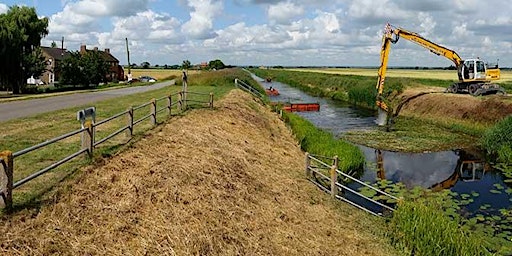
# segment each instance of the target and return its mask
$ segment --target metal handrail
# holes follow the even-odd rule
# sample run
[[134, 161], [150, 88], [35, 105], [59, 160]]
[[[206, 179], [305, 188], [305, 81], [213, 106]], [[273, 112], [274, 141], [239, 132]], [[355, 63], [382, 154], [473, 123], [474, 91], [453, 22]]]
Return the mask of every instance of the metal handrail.
[[[332, 185], [330, 186], [335, 186], [339, 189], [350, 192], [355, 195], [367, 200], [372, 203], [390, 211], [395, 211], [392, 207], [366, 196], [359, 192], [337, 181], [332, 182], [331, 178], [319, 171], [335, 168], [335, 166], [327, 164], [315, 157], [323, 157], [321, 156], [313, 156], [307, 153], [307, 158], [314, 161], [308, 161], [307, 170], [312, 171], [311, 175], [315, 175], [315, 179], [308, 179], [323, 190], [328, 193], [332, 193], [330, 189], [320, 183], [320, 181], [330, 181]], [[391, 199], [398, 200], [398, 198], [380, 189], [376, 188], [353, 177], [340, 171], [339, 169], [334, 169], [337, 175], [340, 175], [368, 188], [369, 188]], [[339, 199], [365, 211], [377, 216], [382, 216], [382, 213], [377, 213], [363, 206], [344, 197], [339, 195], [336, 192], [335, 198]], [[313, 162], [313, 164], [317, 164], [320, 166], [311, 166]], [[335, 158], [325, 157], [322, 158], [333, 159]]]
[[13, 153], [13, 158], [15, 158], [40, 148], [54, 143], [72, 136], [80, 133], [88, 129], [85, 127], [80, 129], [79, 129], [63, 135], [57, 137], [44, 142], [22, 150]]
[[339, 199], [359, 209], [366, 211], [366, 212], [379, 217], [382, 217], [382, 214], [378, 213], [376, 213], [368, 209], [345, 198], [341, 196], [338, 195], [334, 196], [338, 199]]
[[189, 94], [202, 95], [210, 95], [210, 93], [206, 93], [196, 92], [187, 91], [189, 92], [185, 92]]
[[153, 101], [152, 101], [145, 103], [141, 105], [134, 107], [133, 106], [133, 110], [137, 110], [147, 106], [153, 103]]
[[95, 123], [94, 126], [98, 126], [104, 123], [108, 122], [124, 115], [128, 113], [129, 112], [128, 110], [123, 112], [122, 112], [115, 115], [99, 122]]
[[254, 96], [256, 97], [263, 98], [264, 96], [259, 91], [255, 89], [251, 86], [247, 84], [241, 80], [237, 79], [235, 79], [235, 85], [237, 85], [239, 87], [244, 89], [250, 93]]
[[366, 196], [344, 185], [340, 183], [336, 182], [335, 181], [336, 186], [337, 186], [344, 189], [348, 190], [348, 191], [353, 193], [363, 198], [376, 204], [389, 210], [394, 211], [394, 209], [373, 199]]
[[121, 128], [109, 135], [102, 139], [98, 141], [93, 144], [94, 147], [101, 144], [102, 143], [106, 141], [119, 134], [127, 129], [129, 129], [129, 127], [127, 126], [125, 126]]
[[139, 123], [145, 120], [146, 119], [150, 118], [153, 114], [149, 114], [133, 122], [133, 124], [134, 126]]
[[155, 114], [158, 113], [162, 112], [163, 111], [169, 109], [166, 107], [162, 107], [164, 108], [157, 109], [155, 113]]
[[187, 102], [202, 103], [206, 103], [204, 104], [208, 103], [210, 102], [208, 102], [196, 100], [187, 99]]
[[13, 184], [13, 189], [14, 189], [37, 177], [67, 162], [83, 153], [87, 152], [89, 150], [85, 148], [81, 150], [51, 165], [37, 172], [30, 175], [23, 179], [18, 181]]
[[360, 184], [378, 192], [389, 197], [393, 199], [398, 200], [398, 198], [390, 194], [372, 186], [357, 179], [353, 178], [353, 177], [342, 172], [338, 170], [336, 170], [338, 174], [340, 174], [347, 178], [348, 178]]
[[333, 165], [329, 165], [318, 159], [312, 156], [309, 156], [309, 158], [314, 160], [322, 165], [324, 165], [324, 166], [329, 168]]

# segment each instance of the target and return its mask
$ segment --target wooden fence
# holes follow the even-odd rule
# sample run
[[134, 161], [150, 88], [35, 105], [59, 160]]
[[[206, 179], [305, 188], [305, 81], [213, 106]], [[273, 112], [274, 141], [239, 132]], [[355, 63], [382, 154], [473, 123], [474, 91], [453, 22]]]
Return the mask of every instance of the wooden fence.
[[[21, 150], [16, 152], [8, 151], [0, 152], [0, 208], [12, 208], [12, 196], [13, 190], [47, 172], [85, 153], [88, 157], [92, 158], [94, 150], [99, 145], [124, 132], [128, 140], [132, 138], [134, 126], [148, 119], [153, 127], [157, 124], [157, 114], [166, 111], [170, 118], [173, 105], [176, 106], [179, 112], [185, 111], [187, 106], [198, 105], [213, 108], [213, 93], [202, 93], [181, 91], [170, 95], [156, 99], [135, 107], [130, 107], [125, 111], [117, 114], [99, 122], [95, 122], [95, 108], [89, 108], [78, 112], [77, 117], [81, 122], [81, 128], [51, 139], [44, 142]], [[27, 176], [15, 182], [13, 179], [15, 168], [15, 160], [16, 158], [47, 146], [79, 134], [81, 134], [81, 146], [79, 150], [50, 165]], [[107, 136], [96, 141], [96, 128], [102, 125], [122, 117], [126, 117], [126, 125], [125, 125]], [[136, 120], [134, 118], [134, 111], [150, 106], [148, 114]], [[190, 99], [185, 100], [187, 94], [201, 95], [209, 97], [205, 101]], [[157, 102], [165, 101], [164, 107], [157, 108]], [[177, 96], [178, 100], [173, 101]]]
[[[322, 190], [329, 194], [334, 198], [348, 203], [360, 209], [377, 216], [382, 216], [384, 212], [394, 212], [394, 203], [386, 203], [386, 201], [391, 201], [395, 202], [399, 199], [392, 195], [359, 180], [339, 170], [338, 165], [339, 161], [337, 156], [333, 157], [320, 156], [312, 155], [306, 152], [305, 163], [305, 172], [307, 179], [316, 185]], [[355, 186], [349, 187], [349, 183], [355, 184], [361, 187], [365, 187], [376, 192], [378, 194], [380, 199], [376, 200], [360, 193]], [[330, 164], [326, 163], [328, 160]]]

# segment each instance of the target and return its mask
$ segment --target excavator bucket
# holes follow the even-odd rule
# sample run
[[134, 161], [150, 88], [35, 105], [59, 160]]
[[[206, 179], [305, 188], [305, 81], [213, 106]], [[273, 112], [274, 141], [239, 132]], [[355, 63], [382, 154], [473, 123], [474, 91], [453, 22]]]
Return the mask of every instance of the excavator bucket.
[[376, 120], [374, 121], [380, 126], [385, 126], [386, 124], [387, 116], [387, 112], [383, 110], [380, 108], [378, 108], [378, 116]]

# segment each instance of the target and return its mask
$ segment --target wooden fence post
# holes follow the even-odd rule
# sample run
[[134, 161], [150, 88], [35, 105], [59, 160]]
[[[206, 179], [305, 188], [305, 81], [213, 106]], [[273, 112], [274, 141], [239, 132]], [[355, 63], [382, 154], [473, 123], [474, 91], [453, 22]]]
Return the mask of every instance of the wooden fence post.
[[12, 208], [12, 199], [13, 181], [14, 159], [13, 155], [11, 151], [4, 151], [0, 153], [0, 208], [4, 208], [8, 209], [8, 210]]
[[131, 140], [133, 133], [133, 123], [134, 111], [132, 106], [130, 106], [127, 111], [127, 126], [128, 128], [126, 132], [126, 137], [127, 135], [128, 140]]
[[151, 121], [152, 125], [155, 126], [157, 122], [156, 115], [156, 99], [153, 98], [151, 101], [150, 107]]
[[179, 96], [178, 101], [178, 109], [181, 113], [183, 110], [183, 93], [181, 90], [178, 95]]
[[212, 110], [213, 108], [213, 103], [214, 97], [212, 96], [214, 96], [213, 92], [210, 92], [209, 97], [209, 106]]
[[172, 94], [169, 94], [167, 98], [167, 103], [168, 113], [169, 117], [173, 116], [171, 115], [172, 103]]
[[85, 132], [84, 130], [82, 136], [82, 141], [81, 148], [83, 149], [87, 149], [88, 157], [92, 159], [93, 153], [94, 140], [93, 135], [93, 126], [91, 121], [87, 121], [84, 123], [84, 127], [86, 128]]
[[307, 151], [305, 154], [305, 174], [307, 179], [309, 179], [311, 175], [311, 169], [310, 171], [311, 162], [310, 155]]
[[338, 168], [338, 156], [334, 156], [334, 159], [333, 164], [330, 171], [331, 185], [331, 196], [336, 199], [337, 191], [338, 190], [336, 185], [337, 179], [337, 171], [336, 171]]

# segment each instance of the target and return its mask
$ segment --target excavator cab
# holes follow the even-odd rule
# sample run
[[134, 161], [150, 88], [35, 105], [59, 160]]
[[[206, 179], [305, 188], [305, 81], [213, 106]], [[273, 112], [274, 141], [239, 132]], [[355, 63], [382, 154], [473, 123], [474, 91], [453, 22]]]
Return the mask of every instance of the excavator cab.
[[464, 60], [461, 70], [463, 83], [464, 82], [482, 81], [486, 81], [487, 79], [486, 67], [485, 62], [479, 59], [467, 59], [469, 60]]

